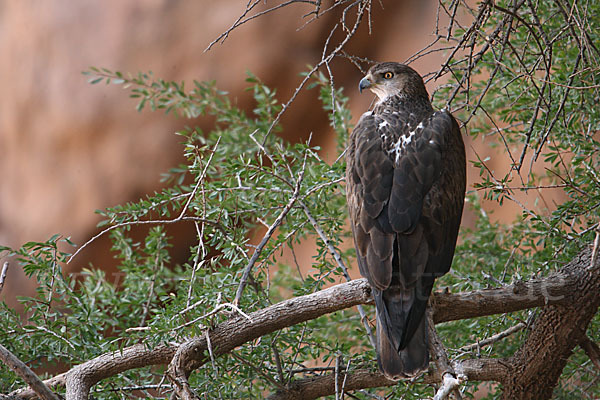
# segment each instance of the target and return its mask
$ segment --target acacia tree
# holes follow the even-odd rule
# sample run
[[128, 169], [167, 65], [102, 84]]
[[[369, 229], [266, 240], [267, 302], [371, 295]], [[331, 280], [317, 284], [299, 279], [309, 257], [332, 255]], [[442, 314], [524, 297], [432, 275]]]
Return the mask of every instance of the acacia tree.
[[[598, 140], [599, 52], [594, 43], [598, 41], [600, 4], [590, 1], [482, 1], [475, 9], [460, 0], [440, 1], [437, 12], [449, 22], [437, 24], [433, 42], [406, 62], [441, 52], [445, 59], [439, 69], [426, 75], [427, 80], [448, 79], [433, 95], [434, 105], [451, 109], [473, 137], [501, 147], [511, 163], [505, 174], [494, 173], [485, 159], [470, 160], [480, 171], [480, 180], [469, 188], [467, 205], [478, 217], [474, 229], [463, 229], [451, 272], [437, 281], [446, 290], [433, 294], [428, 317], [437, 325], [430, 330], [432, 361], [429, 372], [412, 382], [390, 382], [377, 371], [372, 343], [372, 313], [369, 287], [364, 280], [349, 281], [348, 268], [354, 264], [354, 253], [339, 246], [347, 239], [343, 157], [328, 165], [311, 143], [291, 144], [278, 137], [280, 115], [287, 110], [300, 90], [319, 90], [322, 106], [337, 134], [340, 154], [352, 125], [344, 90], [336, 85], [330, 63], [337, 56], [364, 68], [368, 61], [343, 52], [359, 26], [369, 22], [372, 0], [313, 2], [312, 20], [325, 12], [340, 12], [340, 23], [332, 29], [346, 32], [339, 43], [325, 43], [323, 57], [305, 75], [293, 96], [281, 106], [275, 91], [250, 74], [248, 80], [256, 105], [251, 114], [240, 110], [214, 83], [194, 82], [190, 91], [181, 83], [167, 82], [144, 73], [129, 75], [93, 67], [88, 73], [93, 83], [104, 81], [127, 85], [142, 107], [172, 112], [187, 118], [214, 116], [213, 131], [206, 133], [194, 128], [181, 131], [187, 163], [169, 171], [164, 189], [135, 202], [104, 210], [101, 235], [110, 235], [124, 278], [118, 285], [108, 281], [101, 270], [85, 270], [79, 280], [63, 274], [60, 268], [79, 254], [68, 239], [57, 235], [42, 243], [28, 243], [19, 249], [1, 248], [4, 256], [12, 256], [40, 285], [35, 297], [21, 299], [27, 320], [3, 303], [0, 330], [0, 399], [55, 398], [64, 393], [68, 399], [147, 397], [309, 399], [324, 396], [363, 398], [471, 397], [480, 385], [485, 385], [491, 396], [509, 399], [598, 398], [600, 359], [597, 309], [600, 302], [599, 222], [600, 190], [600, 144]], [[193, 223], [197, 236], [187, 264], [172, 266], [166, 224]], [[282, 249], [293, 251], [299, 240], [314, 240], [318, 251], [309, 275], [281, 261]], [[480, 204], [484, 200], [517, 203], [523, 211], [510, 226], [492, 222]], [[529, 208], [520, 199], [520, 192], [535, 193], [542, 199], [547, 190], [561, 191], [565, 200], [548, 208]], [[280, 2], [268, 10], [256, 11], [258, 0], [251, 3], [223, 38], [239, 25], [297, 1]], [[145, 240], [136, 242], [128, 232], [133, 225], [150, 226]], [[66, 372], [41, 380], [30, 368], [47, 370], [67, 366]], [[470, 15], [469, 25], [461, 25], [456, 15]], [[7, 271], [7, 263], [0, 274], [0, 290]], [[259, 235], [258, 246], [248, 242], [253, 235]]]

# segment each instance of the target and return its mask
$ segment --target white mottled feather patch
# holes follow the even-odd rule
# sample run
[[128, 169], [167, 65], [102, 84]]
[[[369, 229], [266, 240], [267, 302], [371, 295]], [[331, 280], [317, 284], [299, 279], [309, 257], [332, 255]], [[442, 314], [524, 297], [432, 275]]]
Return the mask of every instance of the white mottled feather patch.
[[404, 152], [405, 148], [411, 143], [413, 139], [416, 134], [423, 130], [424, 126], [422, 121], [415, 129], [406, 133], [399, 137], [396, 143], [392, 146], [390, 150], [388, 150], [388, 154], [395, 156], [395, 162], [398, 162], [399, 159]]

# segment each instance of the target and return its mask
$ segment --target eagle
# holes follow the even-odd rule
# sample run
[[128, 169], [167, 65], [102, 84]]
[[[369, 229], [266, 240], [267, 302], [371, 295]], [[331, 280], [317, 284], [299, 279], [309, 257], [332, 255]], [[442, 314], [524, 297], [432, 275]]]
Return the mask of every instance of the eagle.
[[377, 357], [379, 368], [388, 378], [397, 379], [414, 377], [427, 368], [429, 363], [426, 307], [435, 280], [449, 271], [454, 253], [463, 209], [466, 184], [466, 166], [464, 145], [459, 126], [453, 116], [446, 110], [434, 111], [422, 77], [413, 69], [406, 65], [393, 62], [386, 62], [373, 65], [359, 83], [359, 90], [369, 89], [379, 98], [372, 110], [364, 113], [350, 135], [346, 158], [346, 181], [347, 201], [360, 273], [369, 281], [376, 306]]

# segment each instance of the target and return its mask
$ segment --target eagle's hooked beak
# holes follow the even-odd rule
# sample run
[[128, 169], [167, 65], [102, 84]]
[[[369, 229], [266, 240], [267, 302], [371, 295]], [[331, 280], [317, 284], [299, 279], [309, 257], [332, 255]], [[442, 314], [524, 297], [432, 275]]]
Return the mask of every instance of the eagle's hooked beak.
[[366, 89], [371, 87], [372, 85], [372, 83], [370, 79], [370, 75], [368, 75], [366, 76], [360, 80], [359, 85], [359, 90], [362, 94], [363, 89]]

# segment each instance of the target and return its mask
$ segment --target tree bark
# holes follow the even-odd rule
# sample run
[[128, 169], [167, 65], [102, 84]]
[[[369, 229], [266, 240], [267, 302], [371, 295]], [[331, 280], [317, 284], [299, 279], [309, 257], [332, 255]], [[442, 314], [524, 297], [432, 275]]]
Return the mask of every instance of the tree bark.
[[[433, 292], [430, 302], [434, 311], [433, 318], [436, 323], [510, 312], [554, 304], [570, 304], [576, 294], [577, 285], [570, 273], [561, 269], [542, 278], [532, 279], [528, 281], [517, 281], [512, 284], [497, 288], [484, 289], [461, 293]], [[460, 307], [455, 306], [460, 303]]]
[[526, 341], [513, 356], [510, 362], [511, 370], [504, 384], [503, 399], [510, 400], [537, 400], [550, 399], [565, 366], [575, 346], [582, 341], [586, 334], [586, 330], [600, 305], [600, 265], [597, 258], [592, 266], [592, 250], [588, 247], [560, 271], [573, 288], [570, 302], [544, 307], [536, 320]]
[[[54, 394], [39, 378], [30, 368], [7, 349], [4, 346], [0, 345], [0, 359], [12, 370], [23, 379], [42, 400], [59, 400], [59, 397]], [[0, 275], [0, 284], [2, 283], [3, 277]], [[9, 263], [5, 263], [5, 269], [8, 264]]]
[[[478, 381], [493, 380], [503, 384], [506, 399], [549, 399], [573, 347], [583, 341], [586, 328], [596, 312], [600, 302], [600, 264], [596, 258], [595, 267], [590, 267], [592, 250], [588, 247], [562, 269], [545, 277], [502, 287], [456, 294], [436, 293], [432, 299], [433, 318], [436, 323], [520, 310], [539, 306], [543, 308], [524, 345], [510, 359], [484, 359], [462, 360], [452, 363], [456, 374], [466, 376], [468, 380]], [[271, 332], [341, 309], [372, 302], [369, 285], [363, 278], [304, 296], [287, 300], [249, 314], [250, 320], [243, 316], [237, 316], [218, 325], [209, 331], [213, 354], [217, 356], [228, 352], [238, 346]], [[172, 377], [185, 377], [207, 361], [208, 343], [204, 335], [182, 344], [175, 343], [148, 349], [141, 343], [119, 351], [105, 354], [77, 366], [44, 382], [50, 389], [66, 384], [68, 399], [87, 400], [90, 388], [99, 381], [127, 370], [144, 366], [170, 363]], [[313, 398], [335, 393], [335, 374], [292, 381], [286, 390], [278, 392], [273, 398]], [[383, 386], [393, 384], [378, 373], [365, 370], [356, 370], [347, 374], [344, 390]], [[20, 389], [3, 398], [18, 399], [31, 399], [37, 395], [30, 389]]]
[[[278, 390], [270, 395], [266, 400], [309, 400], [335, 394], [335, 374], [330, 374], [294, 380], [283, 389]], [[479, 381], [501, 381], [505, 376], [508, 370], [505, 359], [481, 358], [483, 359], [468, 359], [455, 363], [454, 367], [457, 373], [466, 376], [468, 380]], [[388, 379], [381, 372], [364, 369], [358, 369], [347, 373], [343, 370], [337, 380], [340, 392], [379, 387], [386, 387], [399, 384], [399, 382]], [[430, 372], [423, 378], [423, 384], [430, 384], [439, 383], [439, 378]]]

